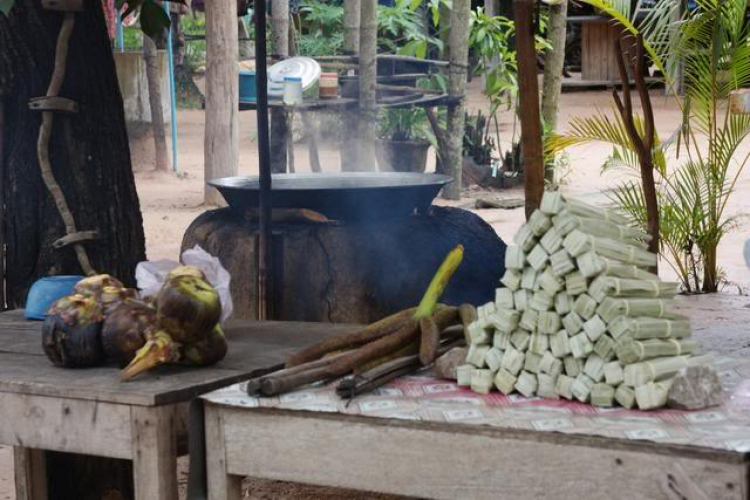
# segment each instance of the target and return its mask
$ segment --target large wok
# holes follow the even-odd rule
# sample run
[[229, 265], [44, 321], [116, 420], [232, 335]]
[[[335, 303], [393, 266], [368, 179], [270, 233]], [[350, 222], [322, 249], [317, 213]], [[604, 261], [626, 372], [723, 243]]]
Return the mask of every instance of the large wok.
[[[271, 204], [273, 208], [305, 208], [319, 212], [330, 218], [340, 220], [382, 219], [409, 215], [417, 211], [426, 211], [443, 186], [453, 181], [451, 177], [438, 174], [404, 173], [321, 173], [299, 174], [273, 174]], [[259, 178], [255, 176], [245, 177], [231, 177], [212, 180], [207, 183], [218, 189], [231, 208], [241, 211], [257, 208], [259, 203]]]

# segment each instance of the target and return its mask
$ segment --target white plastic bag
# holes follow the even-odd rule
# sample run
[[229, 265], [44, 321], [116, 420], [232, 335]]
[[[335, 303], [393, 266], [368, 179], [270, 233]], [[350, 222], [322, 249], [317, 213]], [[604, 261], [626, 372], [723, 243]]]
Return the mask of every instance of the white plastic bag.
[[[222, 307], [221, 321], [223, 322], [232, 314], [233, 306], [230, 290], [231, 275], [223, 267], [218, 259], [205, 251], [198, 245], [182, 253], [181, 259], [183, 264], [197, 267], [204, 273], [208, 281], [216, 290], [219, 295]], [[167, 260], [141, 262], [137, 265], [136, 272], [137, 285], [142, 297], [156, 296], [161, 288], [171, 270], [180, 265], [179, 262]]]

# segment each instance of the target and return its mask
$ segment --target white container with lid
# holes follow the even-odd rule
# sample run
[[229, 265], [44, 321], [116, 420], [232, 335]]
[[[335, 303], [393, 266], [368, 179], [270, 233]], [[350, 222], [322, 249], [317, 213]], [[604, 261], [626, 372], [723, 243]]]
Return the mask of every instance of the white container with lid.
[[302, 79], [298, 77], [289, 76], [284, 78], [283, 97], [283, 103], [288, 106], [293, 106], [303, 103]]

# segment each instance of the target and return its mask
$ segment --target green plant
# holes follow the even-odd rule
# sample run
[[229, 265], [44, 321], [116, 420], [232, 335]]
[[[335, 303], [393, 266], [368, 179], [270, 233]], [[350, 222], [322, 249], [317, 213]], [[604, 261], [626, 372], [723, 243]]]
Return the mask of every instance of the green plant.
[[[478, 60], [472, 70], [474, 75], [484, 77], [484, 85], [482, 91], [490, 102], [489, 117], [486, 121], [484, 135], [490, 135], [490, 127], [494, 122], [496, 141], [500, 145], [499, 127], [497, 119], [497, 111], [504, 106], [510, 107], [514, 101], [518, 91], [517, 70], [517, 55], [512, 41], [515, 31], [515, 23], [503, 16], [496, 16], [488, 15], [481, 7], [471, 12], [469, 43], [470, 52]], [[548, 44], [541, 34], [537, 34], [535, 39], [538, 52], [546, 50]], [[544, 24], [540, 22], [540, 29], [544, 30]]]
[[302, 55], [311, 57], [329, 55], [337, 55], [342, 52], [343, 44], [343, 22], [344, 10], [340, 3], [315, 0], [303, 0], [300, 5], [299, 17], [301, 30], [297, 35], [298, 53]]
[[[658, 4], [640, 28], [651, 63], [662, 71], [668, 88], [674, 89], [673, 69], [682, 66], [684, 74], [684, 96], [671, 92], [683, 113], [683, 123], [666, 141], [655, 141], [654, 162], [659, 202], [661, 251], [676, 272], [686, 292], [715, 292], [718, 288], [722, 275], [717, 260], [717, 250], [723, 236], [735, 226], [735, 217], [726, 214], [726, 209], [739, 177], [750, 159], [750, 153], [737, 156], [737, 149], [750, 133], [750, 115], [732, 113], [727, 103], [732, 91], [750, 85], [750, 28], [745, 21], [748, 5], [746, 0], [697, 0], [697, 9], [688, 12], [678, 21], [672, 21], [679, 0], [664, 0]], [[619, 118], [612, 119], [601, 113], [592, 117], [573, 120], [569, 134], [549, 140], [550, 148], [559, 150], [570, 145], [594, 141], [608, 142], [613, 145], [613, 153], [604, 168], [623, 167], [638, 170], [635, 151]], [[613, 194], [614, 199], [640, 226], [645, 224], [643, 193], [639, 183], [628, 180]], [[611, 0], [584, 0], [615, 18], [631, 33], [639, 33], [622, 2]], [[667, 167], [666, 151], [671, 148], [686, 156], [684, 163], [673, 170]], [[642, 131], [643, 125], [640, 119], [636, 124]]]
[[378, 137], [383, 140], [405, 142], [403, 141], [427, 142], [436, 148], [437, 144], [437, 139], [433, 132], [425, 111], [420, 108], [392, 108], [381, 111], [378, 122]]
[[[396, 0], [394, 6], [378, 5], [377, 22], [378, 44], [379, 51], [422, 58], [426, 57], [430, 47], [434, 47], [441, 52], [443, 48], [441, 39], [430, 36], [427, 23], [424, 16], [424, 8], [422, 0]], [[430, 20], [434, 23], [439, 23], [439, 3], [445, 3], [445, 0], [431, 0], [427, 7], [431, 13]]]
[[[206, 44], [205, 40], [194, 39], [185, 41], [185, 51], [184, 64], [192, 73], [200, 66], [205, 65], [206, 57]], [[195, 14], [182, 16], [182, 26], [183, 32], [187, 35], [205, 35], [205, 15], [198, 13], [193, 13]]]
[[480, 110], [475, 116], [466, 112], [465, 119], [465, 124], [463, 140], [463, 156], [472, 158], [477, 165], [490, 165], [492, 162], [492, 155], [496, 145], [493, 138], [486, 133], [489, 120]]

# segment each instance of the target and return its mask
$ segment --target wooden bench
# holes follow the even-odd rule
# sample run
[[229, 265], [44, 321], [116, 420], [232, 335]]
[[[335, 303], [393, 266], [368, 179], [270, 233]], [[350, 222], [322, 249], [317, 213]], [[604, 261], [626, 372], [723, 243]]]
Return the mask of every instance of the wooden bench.
[[0, 444], [14, 447], [15, 478], [18, 500], [45, 499], [48, 493], [44, 451], [48, 450], [132, 460], [136, 498], [142, 500], [174, 500], [178, 499], [176, 464], [178, 454], [186, 450], [178, 443], [186, 443], [188, 403], [197, 396], [248, 378], [253, 370], [280, 362], [285, 356], [311, 342], [332, 335], [352, 331], [352, 326], [311, 323], [261, 323], [249, 321], [230, 322], [225, 329], [229, 345], [229, 355], [216, 366], [201, 368], [172, 367], [161, 369], [127, 383], [122, 383], [116, 366], [87, 369], [64, 369], [53, 366], [44, 355], [41, 346], [41, 323], [24, 321], [21, 311], [0, 314]]

